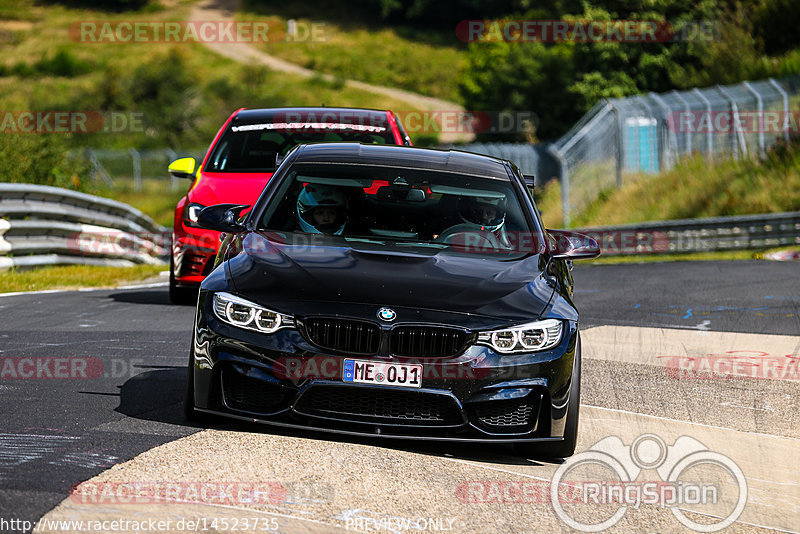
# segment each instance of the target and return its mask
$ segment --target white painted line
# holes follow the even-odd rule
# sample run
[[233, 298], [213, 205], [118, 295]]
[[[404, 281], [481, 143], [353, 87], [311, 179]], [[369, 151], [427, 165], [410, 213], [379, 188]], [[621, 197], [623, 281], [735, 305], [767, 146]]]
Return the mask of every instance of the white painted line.
[[600, 326], [585, 329], [582, 333], [583, 358], [587, 359], [637, 364], [663, 368], [674, 379], [706, 379], [737, 378], [794, 381], [800, 380], [800, 336], [711, 331], [681, 330], [662, 328], [619, 326]]
[[0, 298], [24, 295], [35, 295], [59, 293], [87, 292], [117, 290], [126, 290], [150, 288], [161, 287], [168, 287], [168, 282], [159, 282], [155, 283], [112, 287], [87, 288], [69, 289], [40, 290], [36, 291], [0, 293]]
[[62, 293], [76, 290], [38, 290], [40, 291], [16, 292], [0, 293], [0, 298], [5, 297], [11, 297], [23, 295], [37, 295], [57, 293]]
[[[156, 283], [142, 284], [138, 284], [121, 286], [106, 288], [104, 289], [111, 290], [123, 290], [140, 289], [162, 287], [167, 287], [169, 282], [158, 282]], [[90, 288], [78, 290], [81, 291], [91, 291], [96, 289]]]

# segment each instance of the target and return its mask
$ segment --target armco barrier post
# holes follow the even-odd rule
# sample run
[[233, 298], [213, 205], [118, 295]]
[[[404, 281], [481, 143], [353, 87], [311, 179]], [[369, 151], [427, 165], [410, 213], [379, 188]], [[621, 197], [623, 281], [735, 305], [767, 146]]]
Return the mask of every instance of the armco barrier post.
[[617, 188], [622, 187], [623, 154], [622, 132], [624, 131], [624, 127], [621, 113], [619, 109], [615, 104], [613, 100], [609, 100], [608, 102], [615, 115], [615, 120], [617, 125], [616, 132], [616, 145], [617, 143], [615, 172], [616, 184]]
[[765, 145], [764, 122], [764, 114], [763, 100], [759, 92], [755, 90], [749, 82], [745, 81], [743, 84], [746, 89], [753, 94], [756, 99], [757, 104], [758, 122], [758, 128], [759, 150], [762, 157], [765, 153]]
[[788, 143], [790, 138], [789, 125], [789, 96], [785, 89], [776, 81], [772, 78], [770, 78], [769, 81], [776, 89], [782, 95], [784, 107], [784, 119], [783, 123], [784, 137], [785, 141]]
[[[709, 126], [706, 137], [707, 142], [706, 153], [708, 162], [712, 162], [714, 158], [713, 153], [713, 133], [711, 128]], [[691, 91], [706, 105], [706, 112], [708, 116], [708, 120], [710, 121], [712, 116], [712, 111], [711, 104], [707, 97], [699, 90], [699, 89], [695, 88]]]
[[562, 214], [563, 226], [567, 229], [570, 225], [570, 214], [569, 191], [569, 170], [568, 165], [564, 156], [554, 145], [549, 145], [548, 149], [559, 162], [562, 200]]
[[[686, 128], [685, 137], [685, 142], [686, 146], [685, 155], [689, 156], [692, 152], [692, 135], [691, 128]], [[687, 100], [682, 96], [680, 92], [673, 90], [672, 93], [684, 106], [684, 111], [687, 113], [691, 113], [691, 108]]]

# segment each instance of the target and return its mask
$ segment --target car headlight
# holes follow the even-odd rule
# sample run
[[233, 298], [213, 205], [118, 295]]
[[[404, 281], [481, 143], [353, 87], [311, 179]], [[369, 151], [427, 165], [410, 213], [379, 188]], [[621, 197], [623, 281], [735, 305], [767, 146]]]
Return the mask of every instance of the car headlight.
[[547, 319], [509, 328], [479, 333], [477, 343], [490, 346], [498, 352], [506, 354], [514, 353], [540, 351], [549, 349], [557, 345], [561, 340], [563, 329], [563, 321], [555, 319]]
[[294, 317], [273, 311], [226, 292], [215, 293], [213, 299], [213, 308], [216, 316], [222, 321], [234, 326], [252, 330], [263, 333], [273, 333], [282, 328], [291, 328], [295, 326]]
[[184, 222], [187, 226], [196, 227], [201, 227], [198, 223], [199, 216], [200, 212], [207, 206], [197, 203], [190, 203], [185, 207], [184, 212]]

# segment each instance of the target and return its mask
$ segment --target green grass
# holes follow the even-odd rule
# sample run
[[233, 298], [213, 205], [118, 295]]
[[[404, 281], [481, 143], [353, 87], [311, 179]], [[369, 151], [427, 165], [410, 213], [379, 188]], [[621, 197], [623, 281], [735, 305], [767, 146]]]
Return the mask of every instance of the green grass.
[[620, 256], [601, 256], [595, 259], [586, 261], [587, 264], [603, 265], [606, 264], [619, 264], [642, 263], [686, 261], [710, 261], [733, 260], [750, 260], [759, 259], [758, 256], [764, 251], [736, 250], [734, 251], [727, 251], [692, 253], [668, 254], [643, 254]]
[[[800, 210], [800, 145], [781, 145], [770, 151], [765, 159], [716, 161], [710, 164], [699, 157], [684, 161], [671, 171], [657, 176], [644, 175], [626, 177], [627, 184], [619, 189], [606, 189], [582, 212], [572, 215], [572, 227], [604, 226], [662, 220], [781, 212]], [[595, 264], [637, 263], [670, 261], [739, 260], [761, 259], [765, 253], [780, 249], [751, 251], [727, 251], [687, 254], [642, 254], [626, 256], [602, 256], [586, 263]], [[560, 182], [553, 181], [535, 190], [535, 198], [547, 228], [563, 228]]]
[[[179, 0], [159, 9], [154, 1], [138, 11], [102, 11], [65, 6], [81, 4], [40, 3], [29, 0], [16, 0], [12, 4], [0, 7], [0, 29], [5, 37], [0, 43], [0, 102], [0, 110], [12, 111], [43, 110], [104, 110], [146, 114], [147, 131], [117, 133], [30, 135], [48, 143], [21, 144], [28, 138], [22, 135], [4, 137], [19, 149], [9, 152], [8, 166], [0, 166], [0, 181], [11, 180], [44, 183], [77, 189], [126, 202], [141, 210], [163, 225], [171, 228], [174, 206], [188, 187], [188, 182], [180, 182], [178, 191], [171, 191], [165, 165], [163, 180], [146, 181], [142, 192], [134, 192], [131, 184], [118, 179], [110, 189], [100, 181], [89, 182], [88, 172], [64, 176], [64, 171], [50, 159], [35, 158], [22, 177], [16, 158], [41, 152], [41, 146], [47, 145], [49, 151], [80, 153], [84, 147], [102, 148], [139, 149], [171, 147], [179, 150], [206, 146], [233, 110], [242, 107], [271, 107], [291, 105], [321, 105], [405, 109], [408, 105], [394, 99], [343, 86], [340, 82], [275, 73], [264, 67], [244, 65], [218, 55], [199, 43], [132, 43], [104, 44], [77, 42], [70, 37], [70, 26], [79, 21], [136, 21], [185, 20], [194, 2]], [[55, 59], [67, 70], [60, 75], [47, 74]], [[140, 69], [150, 78], [150, 85], [143, 85]], [[131, 91], [138, 88], [143, 96], [131, 96]]]
[[15, 270], [0, 272], [0, 293], [12, 292], [63, 289], [71, 289], [87, 287], [116, 287], [120, 285], [151, 279], [158, 276], [160, 272], [166, 270], [166, 266], [139, 265], [131, 267], [81, 266], [64, 266], [44, 267], [35, 269], [20, 271]]
[[[657, 175], [629, 175], [624, 177], [623, 188], [604, 188], [584, 210], [571, 214], [571, 227], [606, 226], [650, 221], [782, 212], [800, 210], [800, 144], [796, 143], [789, 145], [780, 145], [773, 149], [762, 159], [730, 160], [707, 162], [698, 156], [681, 162], [671, 171]], [[560, 184], [555, 180], [536, 190], [536, 201], [548, 228], [563, 228]]]
[[657, 176], [643, 175], [626, 177], [622, 188], [603, 191], [599, 198], [581, 213], [572, 215], [572, 226], [576, 227], [613, 225], [646, 221], [768, 213], [800, 210], [800, 147], [796, 144], [774, 148], [764, 159], [715, 161], [709, 164], [699, 157], [681, 162], [675, 169]]
[[[218, 55], [199, 43], [94, 43], [76, 42], [70, 36], [69, 27], [77, 21], [150, 21], [185, 20], [193, 3], [179, 2], [159, 10], [146, 7], [141, 11], [107, 12], [20, 0], [23, 5], [14, 12], [25, 11], [28, 21], [15, 23], [11, 41], [0, 44], [0, 68], [8, 75], [0, 77], [0, 110], [52, 109], [61, 110], [87, 110], [108, 109], [118, 111], [146, 112], [154, 125], [145, 132], [73, 135], [69, 140], [72, 146], [149, 148], [170, 145], [174, 148], [205, 146], [232, 111], [240, 107], [274, 107], [290, 105], [318, 105], [405, 109], [410, 106], [398, 100], [316, 78], [311, 79], [271, 71], [265, 67], [244, 65]], [[150, 100], [129, 96], [139, 81], [135, 73], [144, 65], [148, 65], [150, 77], [164, 82], [146, 90], [164, 95], [145, 93]], [[55, 76], [42, 71], [57, 53], [76, 66], [68, 75]], [[173, 103], [171, 107], [160, 106], [159, 98]]]
[[170, 189], [170, 180], [143, 179], [141, 191], [134, 191], [133, 182], [117, 180], [113, 188], [104, 188], [90, 193], [116, 200], [130, 205], [146, 214], [159, 224], [168, 228], [172, 228], [175, 207], [180, 198], [185, 195], [190, 185], [190, 180], [181, 180], [178, 184], [178, 189], [174, 191]]
[[543, 186], [534, 189], [534, 198], [541, 215], [546, 228], [555, 229], [563, 227], [563, 216], [561, 192], [560, 181], [553, 179]]
[[34, 18], [31, 12], [32, 6], [30, 2], [23, 0], [6, 0], [0, 7], [0, 21], [28, 21]]
[[[236, 15], [238, 20], [269, 22], [269, 36], [275, 35], [276, 41], [256, 44], [265, 52], [304, 67], [344, 78], [404, 89], [426, 95], [459, 102], [458, 82], [459, 70], [466, 65], [466, 49], [462, 46], [458, 46], [454, 31], [433, 36], [409, 29], [388, 27], [365, 19], [356, 24], [341, 15], [343, 11], [339, 5], [333, 7], [325, 2], [315, 1], [313, 9], [304, 3], [302, 10], [290, 3], [272, 3], [268, 6], [252, 2]], [[300, 29], [317, 27], [325, 41], [308, 40], [295, 42], [285, 40], [285, 29], [289, 18], [295, 18]], [[406, 110], [408, 105], [395, 109]]]
[[761, 250], [737, 250], [693, 253], [665, 254], [643, 254], [623, 256], [601, 256], [595, 259], [584, 262], [591, 265], [642, 263], [661, 262], [690, 261], [763, 260], [766, 254], [782, 251], [795, 250], [795, 248], [787, 247]]

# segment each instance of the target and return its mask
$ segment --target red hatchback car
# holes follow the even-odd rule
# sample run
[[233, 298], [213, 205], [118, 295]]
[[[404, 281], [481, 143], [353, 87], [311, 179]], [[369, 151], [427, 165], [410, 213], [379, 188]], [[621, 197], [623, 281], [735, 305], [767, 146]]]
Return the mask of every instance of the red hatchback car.
[[397, 117], [392, 111], [343, 108], [322, 108], [307, 108], [239, 109], [231, 115], [216, 135], [199, 167], [193, 158], [182, 158], [170, 164], [169, 171], [173, 176], [192, 179], [193, 183], [186, 194], [178, 203], [175, 210], [170, 263], [169, 295], [172, 303], [189, 303], [195, 299], [200, 283], [211, 270], [220, 244], [220, 233], [202, 228], [196, 223], [199, 213], [204, 207], [222, 203], [253, 204], [283, 157], [296, 145], [321, 142], [357, 142], [369, 144], [413, 145]]

